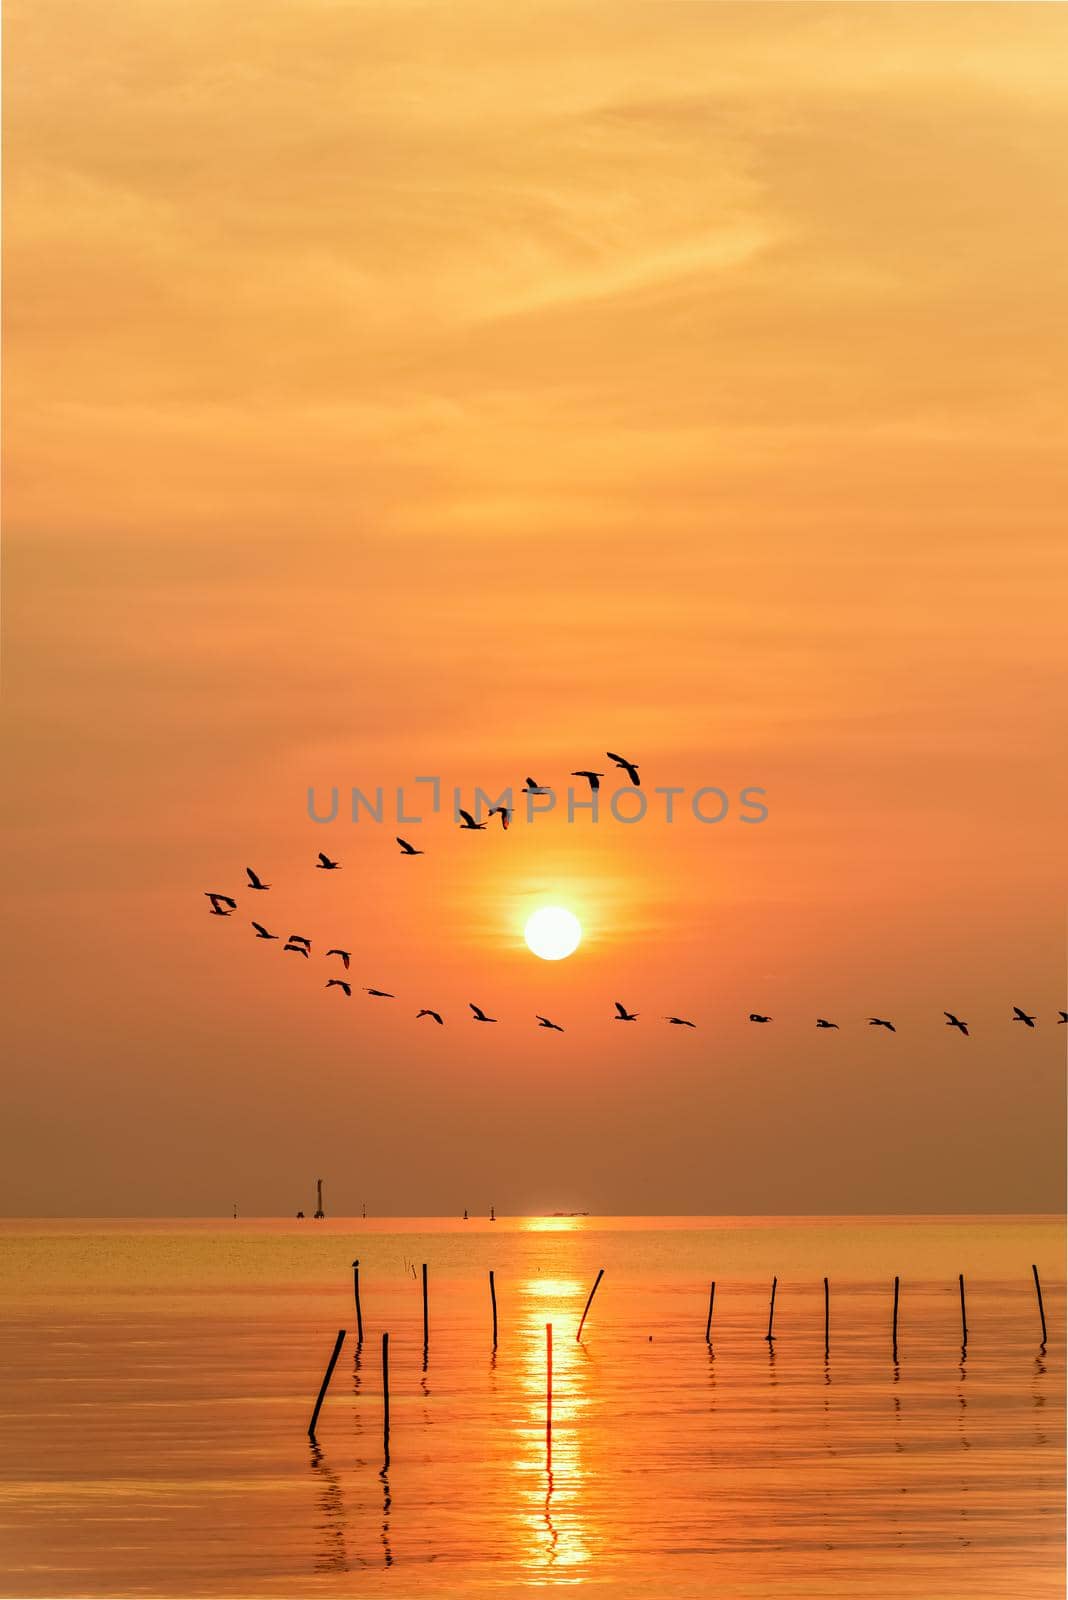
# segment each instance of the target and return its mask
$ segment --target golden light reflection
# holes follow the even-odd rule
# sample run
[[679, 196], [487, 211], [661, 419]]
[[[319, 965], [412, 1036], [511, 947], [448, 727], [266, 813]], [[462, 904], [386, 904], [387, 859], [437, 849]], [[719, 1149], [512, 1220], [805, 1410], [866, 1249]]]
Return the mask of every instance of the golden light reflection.
[[[584, 1287], [578, 1280], [540, 1277], [526, 1280], [521, 1287], [522, 1307], [520, 1333], [523, 1366], [521, 1383], [526, 1402], [523, 1422], [515, 1428], [517, 1488], [522, 1544], [527, 1562], [542, 1578], [549, 1567], [569, 1581], [581, 1581], [581, 1573], [571, 1571], [592, 1560], [590, 1532], [584, 1521], [584, 1454], [588, 1449], [588, 1432], [581, 1423], [589, 1404], [586, 1361], [574, 1337]], [[548, 1354], [547, 1324], [553, 1325], [551, 1414], [548, 1405]]]

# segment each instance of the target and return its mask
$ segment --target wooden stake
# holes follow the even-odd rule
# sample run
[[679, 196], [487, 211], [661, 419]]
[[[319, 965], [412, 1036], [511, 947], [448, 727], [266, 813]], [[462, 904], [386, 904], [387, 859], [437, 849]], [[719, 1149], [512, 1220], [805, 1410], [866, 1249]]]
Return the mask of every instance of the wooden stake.
[[895, 1275], [894, 1282], [893, 1314], [892, 1335], [893, 1359], [897, 1362], [898, 1346], [897, 1334], [898, 1326], [899, 1294], [899, 1277]]
[[777, 1282], [777, 1277], [773, 1277], [769, 1310], [769, 1317], [768, 1330], [766, 1339], [769, 1343], [773, 1341], [773, 1322]]
[[968, 1333], [966, 1318], [965, 1291], [964, 1275], [959, 1273], [959, 1284], [961, 1311], [962, 1333], [962, 1348], [966, 1348]]
[[709, 1305], [706, 1326], [706, 1343], [711, 1344], [711, 1329], [716, 1285], [714, 1279], [711, 1283]]
[[600, 1268], [594, 1284], [590, 1292], [579, 1326], [576, 1336], [576, 1342], [580, 1341], [583, 1328], [585, 1321], [590, 1309], [593, 1299], [604, 1273], [604, 1269]]
[[385, 1465], [389, 1465], [390, 1414], [389, 1391], [389, 1336], [387, 1331], [382, 1334], [382, 1365], [383, 1387], [383, 1429]]
[[551, 1323], [546, 1323], [547, 1393], [546, 1431], [547, 1443], [547, 1451], [551, 1453], [552, 1415], [553, 1346], [553, 1332]]
[[494, 1351], [497, 1347], [498, 1339], [498, 1326], [497, 1307], [495, 1289], [495, 1280], [494, 1271], [490, 1269], [489, 1276], [489, 1282], [492, 1310], [493, 1340], [493, 1345]]
[[1041, 1321], [1042, 1333], [1042, 1347], [1045, 1348], [1047, 1337], [1047, 1333], [1041, 1286], [1037, 1266], [1033, 1264], [1032, 1269]]
[[316, 1425], [327, 1391], [332, 1376], [343, 1345], [347, 1330], [342, 1329], [338, 1331], [334, 1347], [319, 1391], [318, 1396], [308, 1429], [308, 1437], [314, 1441], [316, 1436]]
[[363, 1338], [363, 1329], [359, 1282], [359, 1262], [358, 1258], [352, 1262], [353, 1270], [354, 1295], [357, 1327], [357, 1334], [358, 1344], [362, 1346]]
[[428, 1305], [427, 1263], [422, 1263], [422, 1289], [423, 1311], [424, 1353], [428, 1348], [429, 1338]]
[[829, 1285], [828, 1278], [825, 1276], [823, 1280], [825, 1311], [825, 1359], [829, 1358]]

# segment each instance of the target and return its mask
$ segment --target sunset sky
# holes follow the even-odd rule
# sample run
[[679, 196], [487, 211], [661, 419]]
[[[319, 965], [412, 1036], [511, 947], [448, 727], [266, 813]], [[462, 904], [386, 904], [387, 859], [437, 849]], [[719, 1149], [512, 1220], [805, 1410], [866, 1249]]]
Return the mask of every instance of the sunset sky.
[[[0, 1210], [21, 1214], [282, 1214], [312, 1209], [317, 1175], [334, 1212], [745, 1212], [1058, 1210], [1063, 1196], [1065, 941], [1065, 282], [1068, 14], [1025, 5], [407, 4], [10, 0], [6, 8], [4, 684], [7, 1030]], [[640, 761], [643, 784], [766, 790], [766, 823], [665, 821], [660, 799], [640, 825], [553, 818], [467, 836], [444, 815], [395, 826], [391, 791], [429, 773], [470, 793], [609, 767], [609, 748]], [[572, 908], [587, 936], [569, 961], [542, 964], [521, 943], [524, 915], [541, 902]], [[253, 938], [248, 918], [316, 940], [310, 963]], [[345, 821], [345, 793], [385, 787], [387, 822]], [[353, 950], [353, 998], [325, 989], [330, 944]], [[342, 818], [328, 827], [307, 818], [306, 792], [342, 789]], [[233, 919], [208, 916], [207, 889], [237, 894]], [[610, 1020], [617, 997], [642, 1014], [632, 1027]], [[1014, 1003], [1040, 1015], [1034, 1033], [1009, 1021]], [[971, 1022], [969, 1040], [944, 1027], [944, 1009]], [[246, 863], [273, 889], [243, 892]], [[398, 831], [427, 853], [401, 859]], [[468, 1000], [501, 1020], [476, 1027]]]

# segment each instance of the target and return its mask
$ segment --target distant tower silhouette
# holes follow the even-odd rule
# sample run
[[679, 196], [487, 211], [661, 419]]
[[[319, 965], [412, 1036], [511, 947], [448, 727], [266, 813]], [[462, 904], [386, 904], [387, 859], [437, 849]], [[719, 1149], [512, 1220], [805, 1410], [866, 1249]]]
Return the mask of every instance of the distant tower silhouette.
[[491, 1205], [490, 1220], [495, 1222], [495, 1209]]
[[314, 1214], [314, 1219], [319, 1220], [325, 1219], [325, 1212], [323, 1208], [322, 1191], [323, 1181], [320, 1177], [317, 1181], [317, 1208]]

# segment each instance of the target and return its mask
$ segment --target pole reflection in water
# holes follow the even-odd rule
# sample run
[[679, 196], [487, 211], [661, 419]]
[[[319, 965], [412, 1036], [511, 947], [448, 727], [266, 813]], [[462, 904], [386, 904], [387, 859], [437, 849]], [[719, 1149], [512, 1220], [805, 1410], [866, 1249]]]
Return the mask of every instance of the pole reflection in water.
[[335, 1471], [327, 1464], [322, 1449], [315, 1441], [310, 1441], [310, 1466], [319, 1476], [319, 1506], [321, 1515], [317, 1527], [321, 1543], [315, 1557], [315, 1570], [321, 1572], [348, 1571], [348, 1564], [345, 1540], [345, 1510], [339, 1479]]
[[586, 1362], [580, 1359], [580, 1349], [570, 1337], [553, 1337], [554, 1332], [576, 1326], [584, 1287], [578, 1279], [537, 1278], [520, 1284], [520, 1322], [516, 1331], [522, 1359], [520, 1382], [524, 1408], [523, 1422], [513, 1430], [522, 1544], [527, 1566], [579, 1567], [590, 1560], [589, 1542], [583, 1520], [583, 1490], [589, 1430], [583, 1428], [583, 1414], [590, 1408]]

